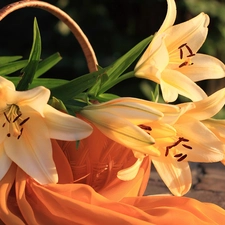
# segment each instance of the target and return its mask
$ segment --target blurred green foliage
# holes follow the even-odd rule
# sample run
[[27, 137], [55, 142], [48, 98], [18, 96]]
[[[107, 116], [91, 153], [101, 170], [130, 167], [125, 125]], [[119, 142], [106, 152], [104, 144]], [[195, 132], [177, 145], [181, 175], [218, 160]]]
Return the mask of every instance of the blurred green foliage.
[[[103, 0], [84, 0], [80, 1], [68, 0], [47, 0], [47, 2], [59, 7], [70, 15], [80, 26], [89, 39], [96, 53], [100, 66], [106, 67], [129, 50], [139, 42], [157, 31], [165, 18], [167, 7], [166, 0], [129, 0], [125, 1]], [[72, 79], [88, 72], [85, 60], [80, 47], [73, 36], [63, 25], [60, 21], [49, 13], [39, 9], [27, 8], [12, 13], [0, 22], [0, 55], [21, 55], [26, 58], [28, 57], [32, 42], [33, 18], [37, 17], [38, 22], [42, 38], [42, 59], [58, 51], [64, 59], [49, 71], [46, 76], [67, 79]], [[209, 15], [211, 19], [208, 38], [200, 52], [211, 54], [225, 62], [225, 5], [224, 0], [176, 0], [178, 12], [176, 23], [180, 23], [189, 19], [203, 11]], [[140, 86], [143, 86], [143, 81], [134, 77], [128, 81], [122, 82], [111, 90], [116, 94], [123, 96], [128, 95], [138, 97], [146, 97], [140, 90]], [[205, 82], [200, 83], [210, 93], [224, 86], [224, 80]], [[15, 1], [7, 0], [0, 0], [0, 8]]]

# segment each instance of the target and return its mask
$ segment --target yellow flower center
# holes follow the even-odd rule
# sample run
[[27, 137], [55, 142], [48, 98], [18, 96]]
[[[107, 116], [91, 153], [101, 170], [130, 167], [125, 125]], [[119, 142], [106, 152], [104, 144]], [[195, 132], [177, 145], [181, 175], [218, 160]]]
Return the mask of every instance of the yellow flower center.
[[[3, 123], [2, 128], [7, 127], [8, 129], [7, 137], [11, 137], [11, 134], [18, 139], [21, 137], [23, 130], [23, 125], [31, 118], [29, 117], [22, 119], [22, 114], [18, 105], [14, 104], [12, 104], [3, 112], [5, 119], [5, 120]], [[9, 126], [6, 126], [7, 125]]]

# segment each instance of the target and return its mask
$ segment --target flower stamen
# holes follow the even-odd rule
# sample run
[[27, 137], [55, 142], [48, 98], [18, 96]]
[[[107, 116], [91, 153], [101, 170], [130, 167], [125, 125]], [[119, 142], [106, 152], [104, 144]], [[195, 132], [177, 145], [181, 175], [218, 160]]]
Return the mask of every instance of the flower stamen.
[[8, 132], [6, 135], [7, 137], [11, 137], [11, 134], [18, 139], [21, 137], [23, 131], [23, 127], [20, 126], [22, 126], [31, 118], [29, 117], [28, 117], [24, 119], [22, 118], [22, 114], [20, 111], [20, 110], [19, 106], [15, 104], [10, 104], [12, 105], [8, 105], [8, 107], [4, 110], [3, 115], [4, 113], [5, 120], [3, 124], [2, 125], [3, 129], [5, 127], [8, 122], [9, 126], [7, 126]]
[[192, 148], [192, 147], [188, 145], [182, 144], [182, 146], [186, 148], [191, 150]]
[[180, 162], [184, 160], [187, 156], [187, 154], [186, 154], [182, 156], [176, 161]]
[[195, 55], [191, 49], [187, 44], [186, 42], [185, 44], [183, 44], [180, 46], [178, 48], [180, 52], [180, 59], [183, 59], [184, 53], [183, 54], [183, 49], [181, 48], [185, 47], [186, 47], [186, 48], [189, 53], [190, 54], [185, 57], [189, 58], [184, 62], [179, 65], [179, 68], [184, 67], [182, 66], [193, 65], [193, 63], [191, 63], [190, 57], [195, 56]]
[[21, 126], [27, 122], [30, 118], [31, 117], [28, 117], [22, 121], [19, 125]]

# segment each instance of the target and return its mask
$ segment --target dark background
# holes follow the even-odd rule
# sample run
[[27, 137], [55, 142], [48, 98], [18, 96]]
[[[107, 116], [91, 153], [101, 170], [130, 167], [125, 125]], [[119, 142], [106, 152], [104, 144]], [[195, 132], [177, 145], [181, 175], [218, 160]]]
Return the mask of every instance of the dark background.
[[[99, 64], [104, 67], [108, 65], [125, 53], [140, 41], [157, 31], [165, 18], [167, 7], [166, 0], [123, 0], [125, 1], [106, 0], [102, 1], [98, 0], [62, 0], [50, 1], [47, 2], [59, 7], [66, 12], [77, 22], [89, 39], [96, 53]], [[80, 47], [73, 35], [70, 33], [65, 33], [59, 30], [60, 23], [58, 19], [47, 12], [40, 9], [26, 8], [14, 12], [0, 22], [0, 55], [21, 55], [27, 58], [32, 44], [33, 26], [34, 17], [37, 17], [38, 23], [42, 38], [42, 57], [43, 59], [58, 51], [64, 59], [45, 75], [47, 76], [68, 79], [72, 79], [88, 72], [85, 60]], [[225, 4], [223, 0], [176, 0], [178, 12], [176, 23], [181, 23], [195, 16], [203, 11], [209, 14], [211, 19], [207, 41], [201, 49], [200, 52], [216, 56], [223, 61], [225, 61]], [[122, 96], [128, 96], [144, 97], [139, 87], [142, 80], [133, 78], [114, 87], [111, 91]], [[218, 89], [224, 86], [224, 80], [214, 81], [200, 83], [206, 90], [209, 94]], [[0, 8], [15, 1], [6, 0], [0, 0]]]

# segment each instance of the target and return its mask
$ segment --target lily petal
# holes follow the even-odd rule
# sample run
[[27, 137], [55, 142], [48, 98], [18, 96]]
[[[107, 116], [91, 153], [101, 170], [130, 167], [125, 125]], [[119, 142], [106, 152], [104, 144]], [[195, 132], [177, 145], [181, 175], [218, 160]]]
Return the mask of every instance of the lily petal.
[[[208, 15], [204, 13], [200, 13], [199, 15], [185, 22], [173, 26], [166, 30], [167, 36], [165, 40], [167, 47], [169, 52], [172, 52], [172, 50], [177, 49], [182, 45], [186, 43], [189, 45], [193, 52], [194, 53], [196, 53], [200, 48], [204, 42], [206, 38], [208, 31], [207, 25], [208, 27], [209, 23], [209, 17]], [[176, 58], [180, 58], [178, 54], [179, 54], [179, 51], [177, 51], [175, 59]], [[170, 54], [172, 59], [174, 57]]]
[[225, 120], [217, 119], [211, 119], [213, 118], [202, 121], [201, 122], [205, 125], [211, 130], [218, 136], [222, 138], [225, 138]]
[[[28, 110], [24, 111], [24, 116], [30, 116], [29, 123], [24, 124], [24, 129], [22, 134], [19, 140], [15, 138], [9, 138], [4, 141], [4, 148], [6, 153], [9, 158], [13, 161], [29, 175], [37, 181], [42, 184], [53, 183], [57, 183], [58, 177], [55, 165], [52, 156], [52, 151], [51, 142], [49, 138], [49, 134], [48, 129], [44, 122], [43, 118], [37, 112], [33, 110], [28, 113], [27, 114]], [[32, 124], [32, 126], [29, 125]]]
[[175, 21], [177, 13], [175, 1], [173, 0], [167, 0], [167, 4], [168, 6], [167, 11], [166, 18], [165, 18], [163, 23], [158, 31], [158, 33], [164, 32], [165, 30], [173, 25]]
[[50, 91], [44, 87], [40, 86], [37, 87], [30, 90], [18, 92], [20, 91], [18, 91], [14, 93], [15, 97], [12, 102], [18, 102], [18, 106], [20, 107], [21, 106], [28, 105], [32, 108], [39, 112], [42, 115], [43, 110], [49, 99], [50, 93]]
[[49, 130], [49, 134], [50, 138], [54, 138], [54, 139], [71, 141], [74, 140], [80, 140], [87, 137], [88, 136], [92, 133], [92, 127], [88, 124], [80, 119], [61, 112], [55, 109], [48, 105], [45, 105], [44, 111], [43, 115], [44, 113], [45, 122]]
[[166, 185], [174, 195], [179, 196], [186, 194], [189, 190], [191, 186], [192, 180], [190, 168], [187, 162], [178, 162], [173, 159], [172, 156], [168, 155], [168, 156], [164, 158], [166, 159], [162, 161], [157, 158], [153, 158], [152, 161], [157, 171]]
[[151, 144], [155, 143], [154, 142], [154, 139], [139, 127], [133, 124], [129, 121], [123, 118], [121, 118], [110, 113], [99, 110], [88, 110], [84, 109], [80, 112], [82, 116], [83, 116], [88, 120], [95, 124], [96, 127], [109, 138], [133, 150], [147, 154], [151, 154], [159, 156], [159, 151], [153, 151], [149, 148]]
[[5, 153], [3, 144], [0, 144], [0, 181], [3, 178], [9, 169], [11, 165], [12, 161]]
[[[195, 108], [193, 108], [186, 112], [186, 114], [188, 117], [192, 117], [198, 120], [204, 120], [214, 116], [216, 114], [217, 114], [224, 105], [225, 103], [225, 88], [224, 88], [214, 93], [208, 97], [200, 101], [194, 102]], [[181, 107], [182, 107], [189, 103], [185, 103], [178, 105]]]
[[167, 47], [164, 40], [165, 39], [165, 35], [160, 35], [151, 43], [138, 62], [135, 68], [135, 76], [137, 77], [144, 78], [152, 80], [157, 83], [161, 82], [160, 81], [161, 76], [161, 72], [165, 69], [169, 62], [169, 56], [168, 52]]
[[208, 55], [200, 54], [196, 54], [192, 59], [193, 66], [186, 66], [179, 68], [179, 71], [187, 76], [193, 81], [195, 82], [208, 79], [216, 79], [223, 78], [225, 75], [225, 64], [216, 58]]
[[137, 159], [137, 161], [131, 166], [125, 169], [118, 171], [117, 176], [120, 180], [127, 181], [134, 179], [136, 176], [142, 163], [143, 159]]
[[163, 113], [153, 108], [141, 103], [141, 100], [140, 102], [136, 101], [126, 101], [126, 99], [122, 99], [124, 100], [114, 100], [104, 103], [92, 105], [85, 107], [84, 110], [95, 110], [107, 112], [111, 114], [113, 114], [119, 117], [122, 117], [131, 122], [137, 125], [147, 122], [148, 122], [160, 119], [162, 116], [163, 118]]
[[[191, 99], [192, 101], [196, 101], [203, 100], [201, 99], [208, 97], [205, 93], [200, 87], [187, 77], [180, 73], [179, 71], [166, 69], [168, 70], [163, 71], [162, 75], [162, 79], [160, 84], [161, 86], [163, 97], [166, 102], [172, 102], [176, 100], [179, 94]], [[174, 77], [174, 79], [170, 78]]]
[[[177, 149], [181, 152], [188, 155], [187, 156], [185, 160], [186, 160], [194, 162], [216, 162], [222, 160], [224, 156], [224, 152], [225, 146], [216, 136], [216, 135], [200, 122], [196, 120], [197, 121], [191, 122], [187, 122], [184, 124], [176, 124], [175, 127], [179, 136], [184, 137], [190, 141], [186, 143], [193, 148], [191, 149], [186, 148], [181, 145], [177, 145], [176, 148]], [[193, 132], [193, 131], [197, 131], [198, 132]]]

